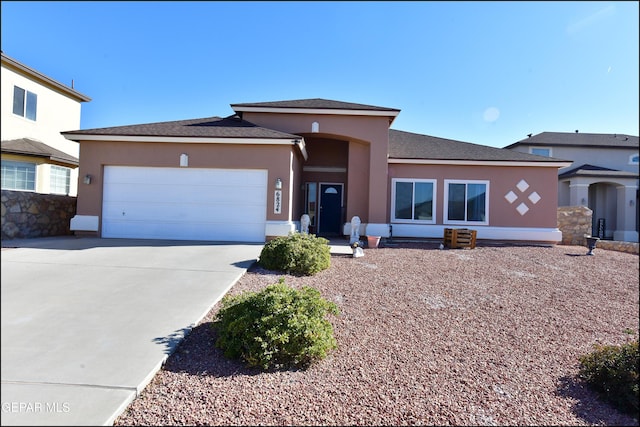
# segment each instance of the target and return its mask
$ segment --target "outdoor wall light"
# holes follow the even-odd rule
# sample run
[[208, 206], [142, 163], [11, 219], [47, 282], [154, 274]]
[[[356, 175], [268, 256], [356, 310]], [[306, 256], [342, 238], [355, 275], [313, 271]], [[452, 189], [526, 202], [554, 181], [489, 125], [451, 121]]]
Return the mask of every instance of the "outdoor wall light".
[[275, 188], [279, 190], [282, 189], [282, 180], [279, 178], [278, 177], [275, 181]]
[[85, 175], [85, 176], [83, 180], [84, 184], [91, 184], [92, 176], [89, 174]]
[[188, 165], [188, 163], [189, 155], [184, 153], [180, 155], [180, 158], [179, 163], [181, 167], [187, 167]]
[[629, 206], [632, 207], [634, 206], [634, 200], [629, 200]]
[[584, 205], [586, 204], [586, 199], [584, 198], [581, 199], [581, 204]]

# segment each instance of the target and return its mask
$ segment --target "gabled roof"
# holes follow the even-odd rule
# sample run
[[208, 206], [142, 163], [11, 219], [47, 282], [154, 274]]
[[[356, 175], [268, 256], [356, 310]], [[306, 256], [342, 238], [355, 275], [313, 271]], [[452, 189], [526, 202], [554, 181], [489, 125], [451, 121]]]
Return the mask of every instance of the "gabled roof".
[[192, 138], [245, 138], [268, 139], [300, 139], [299, 136], [262, 127], [241, 119], [234, 115], [225, 118], [215, 117], [152, 123], [80, 130], [61, 132], [67, 139], [80, 140], [87, 136], [116, 136], [139, 137], [169, 137]]
[[307, 99], [267, 102], [231, 104], [232, 109], [237, 113], [241, 115], [245, 112], [272, 113], [332, 115], [367, 116], [387, 117], [390, 125], [401, 110], [398, 109], [338, 101], [318, 98]]
[[290, 108], [301, 109], [323, 109], [346, 110], [376, 111], [395, 112], [401, 111], [398, 109], [346, 102], [316, 98], [312, 99], [306, 99], [266, 102], [230, 104], [234, 111], [241, 111], [247, 107], [274, 108], [281, 108], [286, 109]]
[[47, 76], [32, 68], [27, 66], [16, 60], [8, 56], [2, 52], [1, 55], [1, 61], [2, 65], [13, 70], [29, 77], [43, 85], [59, 92], [68, 97], [76, 100], [79, 102], [86, 102], [91, 101], [91, 98], [77, 91], [73, 88], [67, 86]]
[[389, 134], [389, 159], [465, 161], [524, 162], [551, 163], [567, 163], [567, 161], [553, 158], [475, 144], [425, 135], [390, 129]]
[[605, 177], [614, 178], [638, 178], [638, 173], [627, 171], [622, 171], [588, 164], [584, 164], [559, 174], [559, 179], [581, 176], [584, 177], [597, 177], [601, 178]]
[[536, 146], [564, 146], [579, 147], [602, 148], [639, 148], [639, 137], [623, 134], [604, 134], [572, 132], [543, 132], [524, 139], [504, 147], [508, 149], [519, 145]]
[[46, 158], [50, 160], [77, 166], [79, 163], [79, 159], [52, 147], [39, 141], [27, 138], [23, 138], [19, 139], [1, 141], [1, 152], [22, 155]]

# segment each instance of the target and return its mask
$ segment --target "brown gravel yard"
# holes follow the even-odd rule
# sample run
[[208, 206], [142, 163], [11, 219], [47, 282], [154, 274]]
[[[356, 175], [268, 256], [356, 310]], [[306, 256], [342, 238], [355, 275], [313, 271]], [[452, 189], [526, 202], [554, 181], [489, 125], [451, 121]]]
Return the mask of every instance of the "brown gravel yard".
[[285, 371], [266, 373], [246, 368], [239, 362], [227, 360], [213, 345], [215, 337], [209, 326], [218, 306], [188, 336], [149, 385], [116, 421], [117, 425], [638, 425], [638, 421], [601, 402], [576, 379], [579, 356], [591, 351], [593, 343], [618, 344], [639, 337], [639, 256], [632, 254], [595, 249], [595, 256], [586, 256], [587, 248], [580, 246], [479, 246], [474, 249], [438, 250], [439, 243], [401, 243], [396, 246], [365, 250], [364, 258], [333, 254], [331, 268], [311, 277], [288, 276], [254, 266], [229, 292], [233, 294], [248, 290], [258, 290], [284, 276], [289, 286], [311, 285], [340, 307], [341, 315], [330, 317], [339, 347], [324, 360], [305, 371]]

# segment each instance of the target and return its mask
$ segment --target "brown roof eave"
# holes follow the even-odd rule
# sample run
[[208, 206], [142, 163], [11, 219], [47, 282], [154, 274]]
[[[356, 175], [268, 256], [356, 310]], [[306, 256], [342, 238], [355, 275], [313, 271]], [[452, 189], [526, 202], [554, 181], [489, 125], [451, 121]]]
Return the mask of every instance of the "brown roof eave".
[[47, 159], [53, 162], [61, 163], [61, 164], [77, 166], [79, 165], [79, 160], [74, 160], [70, 158], [66, 158], [60, 157], [53, 155], [40, 154], [28, 152], [24, 152], [17, 150], [4, 150], [3, 148], [2, 152], [4, 153], [18, 155], [28, 157], [40, 158]]

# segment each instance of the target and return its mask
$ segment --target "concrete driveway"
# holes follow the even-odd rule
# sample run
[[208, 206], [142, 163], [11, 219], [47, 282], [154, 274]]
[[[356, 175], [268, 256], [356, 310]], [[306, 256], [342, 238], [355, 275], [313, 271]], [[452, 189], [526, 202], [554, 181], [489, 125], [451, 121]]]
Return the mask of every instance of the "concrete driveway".
[[207, 313], [258, 257], [263, 245], [255, 244], [109, 239], [70, 237], [2, 241], [1, 264], [1, 425], [110, 425], [153, 377], [179, 342]]

